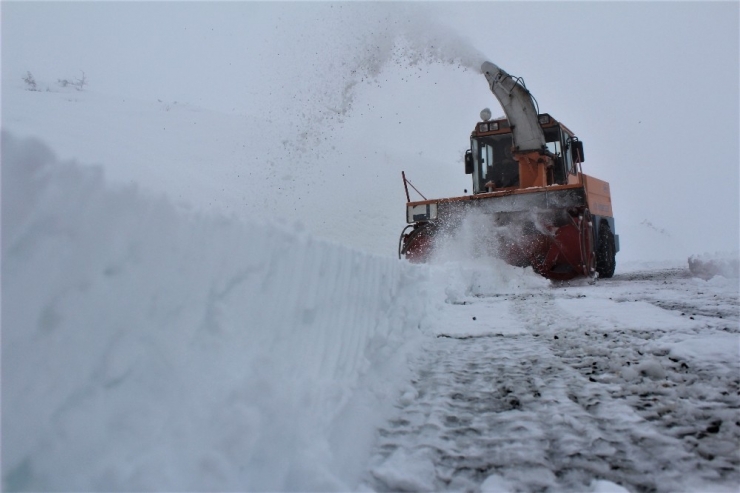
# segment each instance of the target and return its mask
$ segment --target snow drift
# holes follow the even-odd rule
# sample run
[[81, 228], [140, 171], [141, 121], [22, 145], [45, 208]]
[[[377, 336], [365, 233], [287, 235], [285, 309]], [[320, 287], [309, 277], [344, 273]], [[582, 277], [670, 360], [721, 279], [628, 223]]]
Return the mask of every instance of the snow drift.
[[396, 396], [395, 382], [403, 381], [404, 358], [422, 339], [425, 318], [434, 314], [427, 287], [428, 269], [314, 239], [298, 226], [289, 228], [180, 211], [166, 199], [147, 196], [132, 186], [107, 186], [101, 169], [59, 162], [45, 145], [35, 140], [18, 140], [4, 131], [2, 138], [2, 361], [3, 487], [8, 490], [283, 490], [287, 489], [344, 490], [355, 486], [369, 450], [375, 427]]

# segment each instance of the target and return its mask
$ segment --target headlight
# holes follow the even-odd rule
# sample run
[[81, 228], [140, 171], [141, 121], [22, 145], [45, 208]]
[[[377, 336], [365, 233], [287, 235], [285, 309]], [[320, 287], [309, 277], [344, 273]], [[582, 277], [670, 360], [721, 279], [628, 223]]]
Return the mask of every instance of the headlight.
[[543, 125], [546, 124], [550, 123], [550, 119], [549, 115], [545, 114], [546, 115], [540, 115], [539, 118], [539, 123]]
[[489, 130], [489, 124], [487, 123], [481, 123], [479, 126], [479, 132], [488, 132]]
[[499, 130], [499, 123], [497, 122], [493, 122], [495, 123], [491, 123], [489, 127], [491, 131], [495, 131]]

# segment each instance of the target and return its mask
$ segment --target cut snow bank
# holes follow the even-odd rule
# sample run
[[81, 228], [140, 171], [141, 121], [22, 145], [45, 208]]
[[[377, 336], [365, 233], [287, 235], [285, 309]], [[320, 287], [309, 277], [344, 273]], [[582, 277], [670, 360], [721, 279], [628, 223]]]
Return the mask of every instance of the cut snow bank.
[[315, 240], [304, 232], [179, 211], [166, 200], [145, 196], [133, 186], [114, 188], [106, 184], [101, 170], [58, 162], [50, 150], [37, 140], [20, 140], [2, 133], [2, 375], [3, 487], [8, 490], [345, 490], [355, 486], [377, 426], [405, 375], [405, 357], [424, 338], [425, 317], [434, 317], [435, 302], [428, 289], [429, 269]]

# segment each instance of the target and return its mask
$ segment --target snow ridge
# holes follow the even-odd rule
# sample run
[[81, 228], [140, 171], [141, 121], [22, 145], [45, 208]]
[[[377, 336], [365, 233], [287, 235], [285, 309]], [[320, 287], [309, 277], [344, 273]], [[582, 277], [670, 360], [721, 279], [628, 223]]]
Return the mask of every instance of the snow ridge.
[[146, 196], [132, 186], [112, 188], [99, 169], [58, 162], [51, 151], [38, 140], [18, 140], [2, 132], [2, 350], [3, 488], [9, 490], [278, 490], [293, 489], [344, 490], [355, 487], [370, 450], [374, 430], [393, 401], [407, 355], [422, 342], [425, 317], [434, 310], [423, 289], [428, 270], [388, 258], [374, 256], [315, 239], [296, 226], [293, 230], [266, 224], [246, 224], [229, 218], [183, 213], [165, 199]]

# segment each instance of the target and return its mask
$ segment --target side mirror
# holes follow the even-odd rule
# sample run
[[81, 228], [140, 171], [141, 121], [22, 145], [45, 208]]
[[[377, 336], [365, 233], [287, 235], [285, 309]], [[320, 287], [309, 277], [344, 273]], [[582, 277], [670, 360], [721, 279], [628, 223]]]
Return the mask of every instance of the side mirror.
[[473, 161], [471, 149], [466, 151], [464, 162], [465, 160], [465, 173], [468, 174], [472, 174], [473, 172]]
[[583, 141], [574, 140], [570, 142], [571, 146], [570, 145], [571, 154], [573, 162], [579, 162], [583, 163], [585, 161], [583, 147]]

